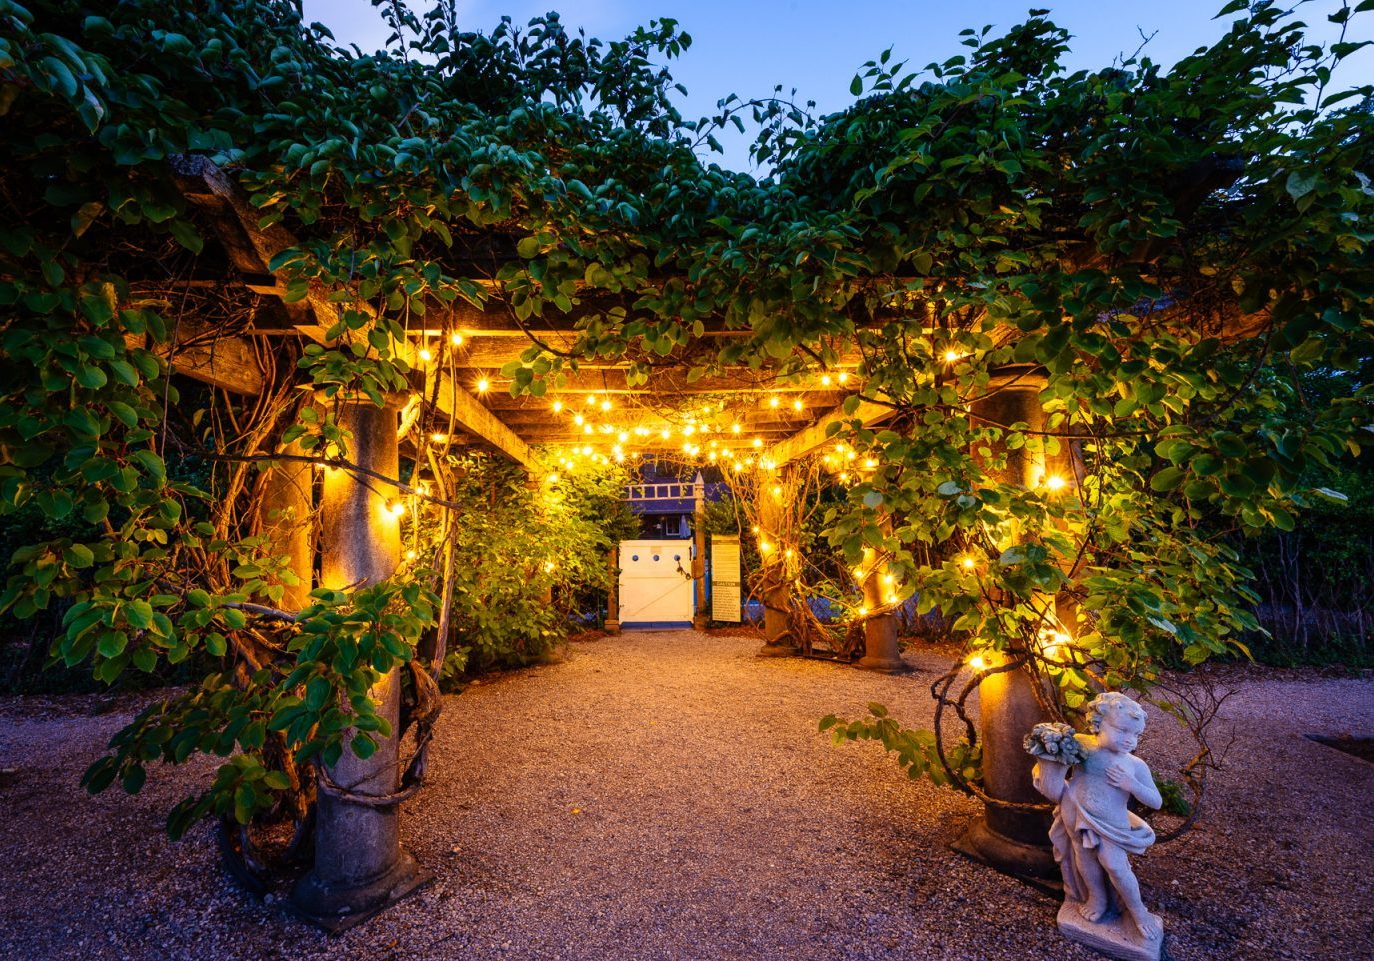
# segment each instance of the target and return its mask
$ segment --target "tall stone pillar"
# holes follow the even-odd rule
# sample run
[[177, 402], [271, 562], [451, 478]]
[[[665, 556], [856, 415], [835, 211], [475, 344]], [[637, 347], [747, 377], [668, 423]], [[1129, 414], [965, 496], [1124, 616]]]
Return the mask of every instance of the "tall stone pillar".
[[[906, 666], [901, 657], [896, 616], [889, 612], [866, 615], [863, 623], [865, 647], [865, 655], [854, 665], [863, 669], [886, 673], [897, 673], [905, 670]], [[888, 605], [889, 586], [884, 579], [885, 572], [877, 561], [876, 552], [871, 548], [865, 548], [862, 570], [864, 574], [860, 581], [865, 606], [871, 612], [880, 610]]]
[[[1034, 724], [1047, 719], [1036, 698], [1033, 678], [1026, 670], [1018, 669], [987, 676], [979, 686], [981, 740], [985, 791], [993, 798], [1013, 803], [1044, 803], [1032, 784], [1031, 769], [1035, 760], [1023, 750], [1023, 738]], [[1008, 874], [1049, 879], [1059, 877], [1049, 844], [1050, 814], [988, 804], [985, 811], [954, 844], [956, 850]], [[1044, 385], [1043, 374], [1023, 369], [1004, 373], [1005, 385], [971, 406], [974, 416], [998, 424], [1026, 423], [1031, 430], [1043, 430], [1047, 419], [1038, 396]], [[1043, 482], [1049, 468], [1044, 457], [1024, 446], [1016, 450], [1002, 450], [1006, 457], [1005, 468], [989, 469], [990, 476], [1005, 484], [1033, 487]], [[1007, 662], [1005, 658], [988, 658], [990, 668]]]
[[[429, 879], [400, 843], [398, 806], [377, 806], [332, 796], [321, 789], [317, 801], [314, 867], [298, 883], [293, 893], [294, 905], [303, 916], [334, 932], [350, 927], [392, 904]], [[320, 578], [323, 587], [337, 589], [375, 583], [392, 576], [400, 563], [400, 516], [386, 508], [389, 502], [402, 496], [395, 488], [343, 469], [326, 469], [323, 487]], [[365, 761], [354, 754], [347, 742], [338, 762], [327, 771], [332, 780], [353, 795], [381, 797], [395, 792], [398, 786], [400, 675], [394, 668], [368, 692], [393, 731]], [[378, 408], [365, 399], [343, 401], [339, 408], [338, 423], [353, 434], [349, 455], [354, 463], [392, 478], [398, 477], [397, 407]]]
[[797, 647], [790, 632], [788, 607], [790, 592], [783, 547], [791, 526], [785, 503], [768, 485], [760, 483], [756, 513], [759, 523], [760, 553], [763, 577], [762, 601], [764, 606], [764, 628], [765, 644], [758, 653], [763, 656], [793, 655], [797, 653]]
[[608, 558], [610, 578], [608, 594], [608, 611], [604, 629], [609, 634], [618, 635], [621, 630], [619, 615], [619, 583], [620, 579], [619, 556], [619, 545], [613, 545], [608, 552]]
[[695, 602], [693, 624], [695, 629], [704, 630], [709, 623], [710, 613], [707, 601], [706, 580], [706, 505], [703, 475], [698, 471], [693, 484], [694, 508], [693, 526], [695, 559], [693, 563], [694, 593]]

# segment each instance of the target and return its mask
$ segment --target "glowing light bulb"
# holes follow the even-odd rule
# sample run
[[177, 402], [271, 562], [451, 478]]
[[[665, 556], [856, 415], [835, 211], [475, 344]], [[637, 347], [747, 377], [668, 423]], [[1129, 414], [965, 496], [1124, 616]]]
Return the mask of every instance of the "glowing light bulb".
[[447, 442], [449, 438], [448, 434], [440, 432], [432, 433], [430, 438], [433, 443], [438, 444], [443, 444]]
[[593, 433], [594, 429], [593, 425], [589, 424], [584, 424], [583, 429], [583, 433], [588, 435]]
[[847, 472], [843, 472], [839, 475], [839, 479], [842, 484], [847, 484], [849, 481], [849, 475]]
[[878, 461], [872, 458], [867, 458], [864, 462], [864, 467], [870, 470], [875, 469], [878, 465]]
[[794, 553], [792, 549], [789, 548], [784, 551], [784, 557], [788, 559], [792, 558]]
[[964, 556], [960, 562], [962, 567], [967, 570], [972, 570], [975, 566], [975, 560], [970, 556]]
[[780, 405], [780, 400], [777, 396], [773, 396], [769, 398], [769, 404], [770, 408], [777, 409]]
[[479, 393], [484, 393], [490, 389], [490, 381], [485, 377], [479, 379], [476, 384], [476, 388]]
[[385, 512], [393, 518], [399, 518], [405, 514], [407, 509], [405, 504], [398, 500], [393, 500], [388, 502], [384, 507]]
[[760, 552], [765, 554], [770, 552], [774, 546], [769, 541], [765, 540], [761, 540], [759, 543], [759, 548]]
[[775, 498], [780, 499], [783, 494], [783, 490], [781, 486], [775, 485], [772, 489], [772, 493]]
[[625, 431], [620, 431], [617, 435], [617, 439], [618, 443], [623, 444], [629, 441], [629, 433]]
[[742, 429], [741, 425], [737, 421], [730, 426], [731, 433], [738, 435]]
[[843, 372], [843, 371], [837, 374], [837, 379], [838, 383], [842, 384], [846, 383], [849, 377], [848, 372]]
[[604, 412], [610, 411], [612, 409], [612, 405], [611, 401], [607, 399], [603, 399], [600, 404], [600, 409]]
[[457, 347], [462, 346], [464, 342], [464, 336], [460, 333], [454, 333], [450, 335], [449, 341], [452, 346]]
[[581, 426], [585, 423], [585, 419], [583, 415], [579, 413], [574, 416], [574, 424], [577, 426]]
[[980, 672], [986, 670], [989, 664], [986, 658], [982, 654], [977, 654], [969, 658], [968, 665], [974, 670]]
[[407, 550], [405, 556], [407, 560], [414, 561], [417, 557], [417, 552], [412, 549], [411, 550]]
[[563, 404], [561, 400], [555, 400], [552, 405], [552, 409], [554, 413], [560, 413], [563, 408]]
[[944, 362], [951, 364], [959, 360], [961, 355], [958, 352], [951, 349], [952, 350], [946, 350], [943, 356]]
[[1061, 475], [1049, 475], [1045, 480], [1046, 487], [1051, 491], [1058, 491], [1062, 489], [1066, 486], [1066, 481]]
[[804, 406], [803, 402], [799, 399], [794, 399], [792, 406], [795, 411], [799, 412], [803, 410]]
[[861, 606], [858, 611], [860, 617], [867, 617], [869, 614], [869, 608], [866, 606]]
[[754, 437], [751, 441], [751, 445], [755, 448], [762, 448], [762, 440], [758, 437]]
[[822, 375], [821, 382], [822, 386], [829, 387], [832, 383], [832, 377], [828, 374]]
[[557, 569], [557, 565], [552, 561], [545, 561], [542, 566], [544, 573], [550, 573]]
[[427, 347], [419, 350], [418, 355], [419, 359], [425, 363], [430, 363], [433, 359], [433, 352]]

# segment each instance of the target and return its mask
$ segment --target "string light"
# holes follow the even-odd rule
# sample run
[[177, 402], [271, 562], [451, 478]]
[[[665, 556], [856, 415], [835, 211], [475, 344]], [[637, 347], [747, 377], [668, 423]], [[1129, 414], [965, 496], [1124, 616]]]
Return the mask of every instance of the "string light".
[[456, 333], [451, 334], [449, 341], [452, 346], [459, 347], [463, 345], [464, 341], [463, 334], [454, 332]]
[[604, 412], [609, 412], [612, 408], [612, 402], [608, 399], [603, 399], [600, 404], [600, 409]]
[[1051, 474], [1045, 480], [1045, 485], [1049, 490], [1053, 492], [1061, 490], [1066, 486], [1066, 481], [1062, 476], [1055, 474]]
[[837, 374], [837, 379], [838, 383], [842, 384], [846, 383], [849, 377], [848, 372], [843, 371]]
[[476, 382], [476, 388], [479, 393], [484, 393], [490, 389], [490, 382], [487, 378], [483, 377]]
[[950, 349], [952, 350], [946, 350], [943, 356], [944, 360], [947, 364], [952, 364], [959, 360], [961, 356], [957, 351]]
[[961, 560], [960, 563], [963, 568], [967, 570], [971, 570], [975, 567], [976, 563], [973, 557], [965, 555]]
[[384, 509], [387, 514], [394, 518], [400, 518], [405, 514], [407, 509], [403, 501], [393, 500], [385, 504]]
[[552, 411], [555, 413], [560, 413], [563, 408], [563, 404], [561, 400], [555, 400], [552, 404]]
[[449, 434], [438, 432], [431, 434], [431, 441], [436, 444], [443, 444], [447, 442], [449, 438]]
[[974, 654], [967, 662], [970, 667], [975, 671], [980, 672], [986, 670], [989, 665], [987, 660], [982, 654]]
[[411, 550], [407, 550], [405, 555], [406, 559], [410, 561], [414, 561], [417, 557], [417, 552], [412, 549]]
[[799, 399], [794, 399], [792, 406], [795, 411], [799, 412], [803, 411], [804, 407], [803, 402]]
[[776, 396], [771, 396], [769, 399], [769, 406], [775, 409], [780, 406], [780, 399]]

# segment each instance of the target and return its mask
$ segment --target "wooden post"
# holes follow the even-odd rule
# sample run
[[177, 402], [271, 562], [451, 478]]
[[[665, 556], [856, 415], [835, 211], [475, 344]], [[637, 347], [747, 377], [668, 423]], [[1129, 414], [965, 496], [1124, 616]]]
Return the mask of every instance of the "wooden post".
[[621, 630], [619, 616], [619, 581], [620, 577], [619, 560], [619, 545], [613, 545], [608, 552], [610, 580], [608, 595], [608, 611], [604, 629], [609, 634], [618, 635]]
[[760, 554], [763, 573], [764, 634], [766, 643], [758, 653], [762, 656], [792, 655], [797, 653], [797, 647], [790, 631], [788, 610], [790, 595], [783, 549], [780, 545], [790, 527], [786, 513], [786, 506], [780, 497], [760, 483], [756, 514], [759, 521]]
[[[897, 618], [890, 612], [866, 616], [863, 623], [865, 646], [865, 655], [854, 665], [862, 669], [885, 673], [897, 673], [907, 670], [900, 653]], [[860, 582], [866, 607], [873, 612], [888, 606], [889, 591], [883, 577], [885, 572], [877, 562], [876, 553], [872, 548], [864, 548], [863, 569], [864, 575]]]
[[703, 475], [698, 471], [693, 484], [694, 506], [693, 526], [694, 530], [694, 546], [695, 558], [693, 564], [695, 607], [693, 627], [698, 630], [704, 630], [709, 623], [710, 615], [707, 601], [706, 578], [706, 505]]
[[[1031, 674], [1019, 669], [988, 676], [979, 686], [980, 716], [979, 732], [983, 755], [984, 788], [992, 798], [1014, 803], [1039, 803], [1044, 801], [1032, 785], [1033, 758], [1023, 749], [1023, 739], [1033, 725], [1047, 719], [1036, 698]], [[953, 845], [956, 850], [1008, 874], [1049, 879], [1060, 877], [1049, 844], [1050, 814], [988, 805], [983, 816], [977, 819]], [[1011, 384], [972, 405], [972, 414], [1003, 426], [1023, 421], [1033, 430], [1043, 430], [1047, 419], [1038, 396], [1045, 383], [1042, 374], [1026, 372]], [[1006, 467], [989, 473], [1003, 483], [1028, 487], [1038, 484], [1047, 472], [1045, 460], [1026, 447], [1006, 451]], [[998, 666], [998, 657], [988, 657], [989, 667]]]
[[[334, 932], [350, 927], [394, 903], [430, 878], [399, 844], [399, 808], [393, 804], [374, 805], [333, 796], [321, 788], [317, 801], [314, 868], [299, 881], [293, 893], [294, 906], [303, 916]], [[385, 508], [400, 493], [373, 478], [355, 476], [346, 469], [326, 469], [323, 488], [321, 584], [332, 590], [376, 583], [393, 575], [400, 561], [400, 518]], [[354, 795], [384, 797], [396, 791], [398, 784], [400, 673], [394, 668], [368, 692], [394, 733], [379, 743], [374, 755], [363, 761], [346, 745], [338, 762], [327, 771], [333, 781]], [[353, 434], [349, 454], [355, 464], [394, 478], [398, 476], [397, 408], [378, 408], [365, 399], [344, 401], [339, 408], [338, 423]]]

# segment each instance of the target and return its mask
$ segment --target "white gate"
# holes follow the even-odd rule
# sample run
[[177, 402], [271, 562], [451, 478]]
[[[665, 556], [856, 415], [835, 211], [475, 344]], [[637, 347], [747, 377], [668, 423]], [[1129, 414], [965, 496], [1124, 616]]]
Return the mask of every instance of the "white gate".
[[694, 598], [691, 574], [693, 565], [693, 543], [690, 539], [672, 540], [629, 540], [620, 542], [619, 553], [620, 578], [619, 585], [620, 622], [624, 627], [643, 626], [691, 626]]

